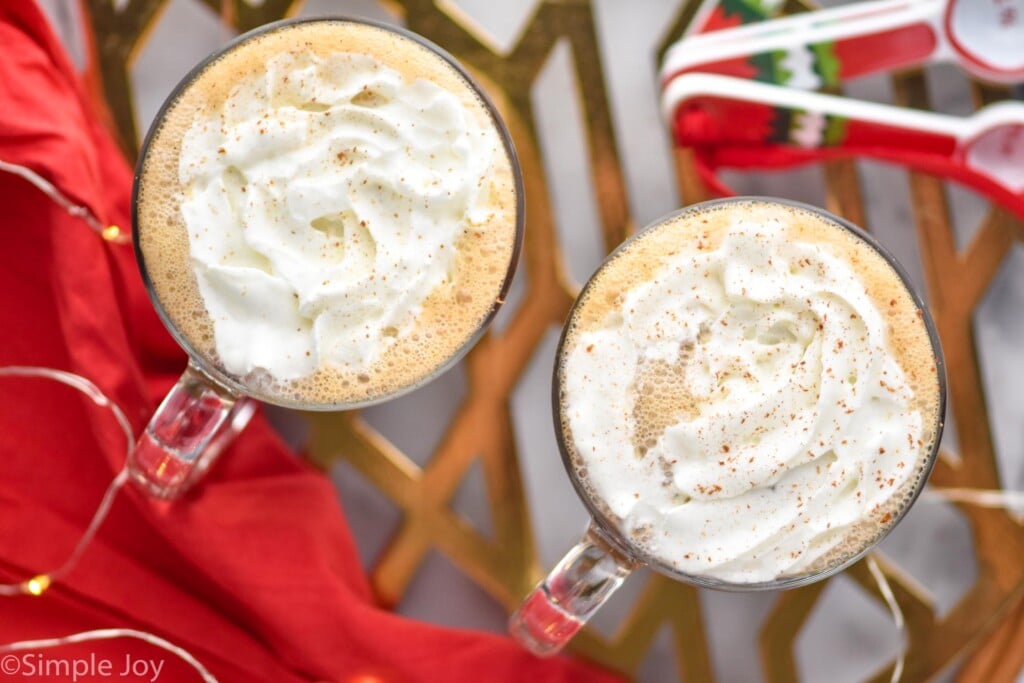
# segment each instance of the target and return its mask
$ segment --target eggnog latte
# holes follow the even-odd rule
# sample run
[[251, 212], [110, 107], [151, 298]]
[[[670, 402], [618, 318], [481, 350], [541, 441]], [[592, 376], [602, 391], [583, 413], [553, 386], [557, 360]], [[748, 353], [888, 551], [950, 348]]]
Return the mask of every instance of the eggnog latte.
[[136, 239], [139, 258], [159, 309], [186, 348], [205, 359], [224, 379], [257, 397], [279, 404], [313, 407], [352, 406], [397, 394], [434, 376], [466, 349], [489, 319], [507, 287], [521, 235], [520, 188], [513, 153], [504, 129], [474, 84], [447, 57], [413, 35], [351, 20], [285, 22], [242, 39], [198, 68], [169, 100], [148, 139], [136, 182]]
[[631, 544], [636, 555], [654, 566], [714, 584], [763, 584], [825, 571], [847, 562], [879, 539], [902, 516], [928, 472], [941, 426], [942, 389], [941, 362], [920, 306], [891, 262], [856, 232], [815, 209], [771, 200], [750, 199], [710, 204], [678, 213], [623, 245], [589, 282], [569, 319], [557, 359], [556, 392], [559, 429], [575, 483], [596, 516]]

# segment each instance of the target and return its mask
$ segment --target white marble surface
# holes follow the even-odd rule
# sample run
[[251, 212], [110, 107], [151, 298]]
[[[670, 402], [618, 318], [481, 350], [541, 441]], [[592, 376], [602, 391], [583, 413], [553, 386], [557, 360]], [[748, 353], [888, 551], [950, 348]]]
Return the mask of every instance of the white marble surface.
[[[658, 117], [653, 50], [680, 0], [594, 0], [615, 124], [634, 219], [641, 226], [679, 206], [673, 183], [668, 137]], [[551, 54], [536, 87], [536, 116], [544, 147], [544, 165], [553, 180], [553, 199], [570, 275], [582, 283], [601, 261], [594, 193], [590, 185], [578, 102], [571, 96], [573, 80], [568, 44], [560, 44]], [[1002, 475], [1008, 488], [1024, 489], [1024, 315], [1024, 246], [1017, 243], [974, 318]], [[565, 478], [555, 445], [549, 405], [550, 377], [557, 332], [553, 327], [513, 397], [514, 420], [541, 558], [550, 566], [575, 541], [587, 517]], [[798, 642], [798, 662], [805, 681], [861, 681], [901, 648], [889, 615], [873, 601], [865, 599], [851, 580], [833, 580]], [[975, 580], [968, 529], [958, 513], [943, 504], [920, 503], [882, 546], [886, 553], [916, 576], [934, 595], [941, 612], [948, 610]], [[145, 129], [167, 93], [198, 60], [231, 36], [197, 0], [174, 0], [133, 68], [140, 129]], [[434, 552], [398, 608], [403, 614], [440, 624], [502, 632], [506, 618], [502, 609], [440, 555]], [[705, 591], [701, 596], [716, 673], [721, 681], [759, 681], [756, 630], [777, 597], [773, 594], [730, 594]], [[460, 367], [411, 396], [365, 411], [367, 419], [419, 463], [424, 463], [465, 391], [464, 371]], [[907, 172], [890, 166], [864, 162], [860, 167], [871, 227], [904, 264], [919, 287], [924, 283], [909, 209]], [[332, 473], [365, 563], [371, 563], [401, 519], [393, 507], [344, 464]], [[534, 0], [450, 0], [479, 21], [501, 47], [514, 44], [534, 4]], [[735, 187], [746, 193], [785, 196], [821, 205], [824, 188], [816, 172], [799, 171], [780, 174], [729, 175]], [[935, 67], [928, 76], [944, 111], [960, 115], [971, 110], [963, 76], [952, 66]], [[341, 14], [391, 20], [374, 0], [308, 0], [302, 15]], [[456, 508], [483, 531], [489, 528], [486, 495], [477, 470], [457, 494]], [[75, 60], [81, 64], [83, 42], [75, 27], [77, 4], [66, 0], [43, 0]], [[675, 665], [666, 634], [662, 634], [641, 673], [642, 681], [676, 680]], [[613, 630], [642, 582], [635, 576], [594, 620], [599, 630]], [[976, 225], [983, 206], [976, 196], [957, 189], [949, 194], [960, 227]], [[884, 102], [891, 98], [883, 78], [867, 78], [851, 87], [849, 94]], [[971, 237], [964, 228], [957, 238], [962, 246]], [[948, 432], [947, 443], [955, 446], [955, 434]]]

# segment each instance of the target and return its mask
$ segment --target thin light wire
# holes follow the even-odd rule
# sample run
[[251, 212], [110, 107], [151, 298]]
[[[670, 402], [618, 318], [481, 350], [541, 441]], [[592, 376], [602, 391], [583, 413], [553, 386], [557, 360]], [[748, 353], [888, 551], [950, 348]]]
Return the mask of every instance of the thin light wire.
[[[114, 478], [104, 495], [86, 530], [65, 562], [56, 569], [17, 584], [0, 584], [0, 595], [39, 594], [49, 588], [50, 584], [72, 571], [104, 522], [112, 506], [118, 491], [128, 480], [127, 468], [123, 467]], [[0, 366], [0, 377], [21, 377], [50, 379], [75, 389], [88, 397], [97, 405], [110, 410], [124, 433], [126, 446], [126, 460], [134, 441], [134, 435], [130, 424], [121, 408], [113, 402], [92, 382], [77, 374], [49, 368], [33, 366]]]
[[91, 542], [108, 514], [118, 491], [128, 481], [128, 473], [126, 468], [122, 468], [111, 483], [106, 492], [88, 528], [65, 563], [55, 570], [47, 574], [52, 581], [57, 581], [70, 572], [80, 559], [87, 547]]
[[901, 643], [900, 651], [890, 679], [890, 683], [900, 683], [905, 663], [905, 652], [902, 644], [905, 632], [905, 622], [903, 613], [896, 600], [890, 585], [873, 556], [869, 555], [866, 560], [867, 567], [875, 581], [892, 615]]
[[34, 366], [1, 366], [0, 371], [0, 376], [40, 377], [53, 380], [71, 387], [86, 395], [98, 406], [108, 408], [112, 411], [118, 423], [126, 437], [126, 441], [129, 447], [134, 440], [134, 434], [130, 424], [124, 413], [118, 405], [110, 400], [96, 385], [86, 378], [76, 374], [50, 368]]
[[5, 645], [0, 645], [0, 653], [52, 648], [75, 643], [122, 638], [132, 638], [144, 641], [177, 656], [194, 668], [206, 683], [218, 683], [217, 679], [188, 651], [154, 634], [133, 629], [112, 628], [95, 630], [78, 633], [58, 638], [21, 641]]
[[0, 160], [0, 170], [21, 177], [41, 191], [68, 213], [73, 216], [81, 218], [96, 232], [101, 235], [104, 239], [122, 244], [130, 242], [129, 236], [118, 229], [113, 233], [114, 237], [109, 237], [108, 227], [103, 225], [95, 215], [86, 207], [74, 203], [53, 184], [28, 167]]
[[1024, 508], [1024, 491], [974, 489], [970, 488], [947, 488], [931, 487], [924, 492], [922, 499], [931, 502], [960, 502], [987, 508], [1020, 509]]

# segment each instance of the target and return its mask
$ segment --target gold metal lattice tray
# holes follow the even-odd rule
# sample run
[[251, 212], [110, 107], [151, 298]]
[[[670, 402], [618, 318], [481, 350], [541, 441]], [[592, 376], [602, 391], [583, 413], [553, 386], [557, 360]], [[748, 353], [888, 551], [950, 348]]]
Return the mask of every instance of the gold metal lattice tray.
[[[520, 277], [526, 280], [526, 294], [501, 332], [491, 331], [466, 359], [469, 392], [425, 466], [420, 467], [356, 414], [308, 416], [312, 426], [311, 458], [325, 468], [342, 458], [402, 512], [403, 521], [373, 565], [370, 579], [382, 605], [400, 601], [434, 549], [510, 611], [541, 575], [512, 422], [511, 395], [547, 332], [563, 322], [576, 293], [563, 274], [563, 262], [530, 89], [557, 42], [567, 42], [572, 52], [579, 95], [604, 247], [610, 251], [632, 230], [621, 161], [617, 149], [591, 0], [541, 0], [511, 50], [498, 54], [466, 16], [446, 0], [394, 0], [385, 6], [409, 27], [450, 51], [478, 77], [498, 106], [514, 138], [524, 172], [528, 231]], [[1000, 488], [1000, 482], [971, 316], [1024, 226], [1000, 209], [990, 208], [966, 249], [957, 249], [944, 183], [930, 177], [912, 173], [910, 197], [930, 303], [946, 354], [953, 422], [959, 439], [959, 460], [939, 459], [931, 483], [956, 488]], [[956, 662], [958, 681], [1012, 681], [1024, 662], [1024, 528], [1003, 510], [958, 506], [972, 533], [978, 571], [975, 584], [942, 617], [910, 574], [875, 553], [907, 620], [906, 681], [926, 680]], [[615, 633], [608, 638], [586, 628], [572, 645], [576, 654], [630, 675], [637, 674], [658, 633], [668, 625], [681, 681], [715, 681], [705, 625], [716, 616], [701, 605], [697, 590], [651, 573]], [[138, 142], [129, 69], [168, 2], [164, 0], [81, 0], [89, 41], [90, 76], [108, 105], [125, 151], [134, 158]], [[758, 628], [762, 671], [768, 681], [797, 680], [795, 644], [828, 582], [780, 594]], [[291, 0], [191, 0], [205, 4], [239, 32], [297, 13], [302, 3]], [[827, 208], [861, 225], [868, 224], [860, 183], [854, 164], [844, 161], [826, 166]], [[455, 493], [476, 461], [482, 466], [494, 533], [485, 535], [451, 507]], [[929, 95], [923, 75], [911, 73], [892, 78], [897, 103], [928, 109]], [[706, 198], [685, 149], [675, 152], [680, 193], [687, 204]], [[878, 587], [862, 561], [847, 571], [865, 599], [882, 602]], [[671, 26], [665, 26], [665, 44], [682, 33], [696, 10], [697, 0], [686, 0]], [[973, 85], [976, 105], [1005, 97], [1005, 91]], [[893, 661], [870, 680], [889, 681]]]

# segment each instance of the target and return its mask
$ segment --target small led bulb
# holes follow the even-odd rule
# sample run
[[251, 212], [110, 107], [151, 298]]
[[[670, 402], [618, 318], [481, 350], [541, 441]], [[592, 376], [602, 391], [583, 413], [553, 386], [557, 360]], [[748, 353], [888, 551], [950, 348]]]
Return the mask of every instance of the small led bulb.
[[51, 586], [51, 578], [46, 574], [34, 577], [23, 584], [23, 588], [25, 592], [34, 596], [40, 596]]

